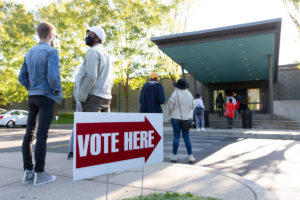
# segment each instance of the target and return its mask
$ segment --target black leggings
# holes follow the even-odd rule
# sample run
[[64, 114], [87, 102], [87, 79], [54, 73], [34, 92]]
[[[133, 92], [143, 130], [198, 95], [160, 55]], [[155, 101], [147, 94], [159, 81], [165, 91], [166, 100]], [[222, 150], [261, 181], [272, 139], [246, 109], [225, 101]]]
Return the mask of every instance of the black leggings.
[[232, 127], [233, 122], [233, 118], [228, 117], [228, 126], [231, 126]]

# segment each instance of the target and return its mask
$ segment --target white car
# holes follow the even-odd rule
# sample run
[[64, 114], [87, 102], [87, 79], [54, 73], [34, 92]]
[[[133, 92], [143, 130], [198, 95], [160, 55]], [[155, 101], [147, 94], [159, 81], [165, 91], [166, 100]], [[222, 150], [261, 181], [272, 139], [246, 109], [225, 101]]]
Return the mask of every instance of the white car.
[[26, 126], [27, 122], [28, 115], [28, 111], [22, 110], [10, 110], [12, 111], [7, 111], [3, 113], [1, 111], [0, 114], [0, 126], [5, 126], [8, 128], [12, 128], [15, 126]]
[[3, 112], [8, 112], [4, 109], [0, 109], [0, 114], [5, 113]]

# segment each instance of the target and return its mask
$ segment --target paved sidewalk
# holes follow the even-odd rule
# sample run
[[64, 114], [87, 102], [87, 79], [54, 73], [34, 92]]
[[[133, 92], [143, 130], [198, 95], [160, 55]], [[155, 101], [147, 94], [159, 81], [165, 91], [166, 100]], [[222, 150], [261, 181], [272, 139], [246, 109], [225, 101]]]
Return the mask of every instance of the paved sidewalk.
[[[144, 195], [156, 192], [174, 191], [183, 193], [190, 192], [197, 195], [214, 197], [225, 200], [275, 200], [274, 195], [260, 186], [250, 181], [243, 179], [236, 175], [194, 165], [190, 165], [165, 163], [153, 165], [145, 167], [144, 178], [144, 188], [143, 193]], [[46, 167], [49, 172], [54, 174], [57, 178], [55, 182], [36, 187], [31, 184], [25, 186], [21, 183], [23, 175], [21, 152], [12, 152], [10, 153], [0, 153], [0, 199], [10, 200], [21, 199], [30, 200], [34, 199], [51, 200], [55, 199], [72, 200], [93, 199], [102, 200], [106, 199], [106, 184], [107, 176], [100, 176], [90, 180], [72, 181], [72, 160], [66, 160], [66, 154], [56, 153], [47, 153]], [[141, 176], [142, 178], [141, 168], [124, 172], [109, 178], [108, 193], [108, 200], [119, 200], [131, 197], [141, 195]]]

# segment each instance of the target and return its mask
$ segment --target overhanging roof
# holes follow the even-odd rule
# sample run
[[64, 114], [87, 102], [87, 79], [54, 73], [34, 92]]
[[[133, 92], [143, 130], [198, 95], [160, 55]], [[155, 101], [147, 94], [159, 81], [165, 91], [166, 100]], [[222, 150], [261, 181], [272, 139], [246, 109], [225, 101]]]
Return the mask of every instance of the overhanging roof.
[[195, 77], [206, 84], [210, 83], [225, 82], [234, 82], [260, 80], [268, 80], [268, 55], [272, 55], [273, 80], [277, 80], [278, 63], [281, 25], [281, 18], [269, 20], [213, 29], [200, 31], [190, 32], [151, 38], [152, 41], [166, 54], [177, 63], [185, 68], [191, 74], [195, 74]]

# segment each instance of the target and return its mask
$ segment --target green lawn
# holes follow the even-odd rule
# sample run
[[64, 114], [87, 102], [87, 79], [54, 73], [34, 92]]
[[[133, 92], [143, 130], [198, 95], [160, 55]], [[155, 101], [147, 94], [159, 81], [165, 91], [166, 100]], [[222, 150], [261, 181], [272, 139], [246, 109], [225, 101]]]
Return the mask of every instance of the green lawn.
[[124, 199], [122, 200], [219, 200], [214, 198], [208, 197], [202, 197], [194, 195], [190, 193], [181, 194], [176, 192], [171, 193], [169, 192], [166, 193], [156, 193], [145, 196], [144, 195], [142, 199], [140, 196], [132, 198]]
[[58, 119], [56, 122], [55, 116], [53, 117], [52, 124], [73, 124], [74, 115], [72, 114], [60, 114], [58, 115]]

